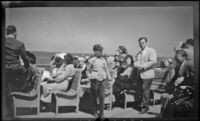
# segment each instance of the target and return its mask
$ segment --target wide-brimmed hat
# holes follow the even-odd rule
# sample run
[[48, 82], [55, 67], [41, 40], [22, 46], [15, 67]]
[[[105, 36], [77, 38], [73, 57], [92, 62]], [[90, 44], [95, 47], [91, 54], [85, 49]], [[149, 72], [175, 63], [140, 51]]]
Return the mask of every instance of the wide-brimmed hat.
[[63, 52], [61, 53], [59, 53], [54, 56], [59, 57], [62, 59], [64, 59], [64, 56], [68, 54]]

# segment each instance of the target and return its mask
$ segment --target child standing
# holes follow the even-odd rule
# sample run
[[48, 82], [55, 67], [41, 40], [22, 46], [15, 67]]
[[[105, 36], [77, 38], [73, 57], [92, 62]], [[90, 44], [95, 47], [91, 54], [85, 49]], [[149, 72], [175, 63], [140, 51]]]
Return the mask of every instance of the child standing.
[[[97, 117], [97, 116], [101, 118], [102, 118], [104, 114], [103, 115], [104, 108], [105, 90], [105, 80], [107, 79], [111, 80], [111, 78], [108, 67], [107, 62], [102, 56], [103, 47], [99, 44], [96, 44], [93, 46], [94, 56], [88, 60], [88, 66], [87, 64], [86, 74], [89, 79], [90, 79], [91, 83], [91, 87], [92, 97], [94, 116]], [[98, 103], [99, 101], [99, 105], [98, 107]], [[99, 113], [97, 112], [98, 110], [99, 112]]]

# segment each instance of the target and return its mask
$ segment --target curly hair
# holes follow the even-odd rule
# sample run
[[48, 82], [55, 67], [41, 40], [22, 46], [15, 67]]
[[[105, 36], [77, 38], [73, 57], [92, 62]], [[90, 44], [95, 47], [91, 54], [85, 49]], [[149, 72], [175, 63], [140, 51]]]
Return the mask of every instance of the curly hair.
[[138, 39], [138, 43], [139, 42], [144, 39], [146, 43], [148, 41], [146, 37], [141, 37]]
[[187, 39], [185, 43], [190, 45], [193, 46], [194, 46], [194, 39]]
[[122, 52], [123, 54], [127, 54], [128, 53], [126, 47], [124, 46], [119, 46], [119, 49], [123, 51]]
[[126, 61], [129, 57], [131, 60], [131, 65], [133, 65], [134, 61], [133, 56], [131, 55], [127, 55], [125, 58]]

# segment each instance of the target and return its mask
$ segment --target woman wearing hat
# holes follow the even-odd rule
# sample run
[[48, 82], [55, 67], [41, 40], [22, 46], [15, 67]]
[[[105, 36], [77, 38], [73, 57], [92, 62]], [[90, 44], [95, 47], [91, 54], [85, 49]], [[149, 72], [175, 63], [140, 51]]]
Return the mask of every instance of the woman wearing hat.
[[73, 63], [73, 57], [72, 55], [68, 53], [68, 54], [64, 56], [64, 63], [57, 69], [56, 74], [52, 75], [52, 77], [48, 78], [46, 82], [41, 85], [42, 87], [41, 101], [42, 101], [44, 105], [42, 107], [41, 105], [41, 110], [46, 110], [48, 107], [48, 103], [49, 105], [52, 101], [52, 93], [50, 92], [57, 91], [66, 91], [68, 90], [68, 86], [70, 79], [71, 81], [75, 73], [75, 69]]

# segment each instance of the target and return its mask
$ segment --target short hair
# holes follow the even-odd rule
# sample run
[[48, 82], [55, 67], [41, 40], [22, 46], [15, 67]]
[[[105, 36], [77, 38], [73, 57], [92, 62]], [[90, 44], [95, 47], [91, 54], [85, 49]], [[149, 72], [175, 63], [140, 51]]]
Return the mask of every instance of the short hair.
[[7, 28], [6, 33], [7, 31], [7, 35], [12, 34], [16, 32], [17, 32], [16, 27], [12, 25], [9, 25]]
[[133, 56], [131, 55], [127, 55], [125, 58], [125, 60], [128, 58], [132, 59], [131, 60], [131, 65], [133, 65], [134, 61]]
[[126, 47], [124, 46], [119, 46], [119, 49], [121, 49], [123, 54], [127, 54], [128, 53]]
[[194, 39], [187, 39], [185, 43], [186, 44], [190, 44], [188, 45], [194, 46]]
[[98, 51], [98, 50], [102, 52], [103, 51], [103, 47], [99, 44], [95, 44], [93, 47], [93, 51]]
[[139, 42], [144, 39], [146, 43], [148, 41], [146, 37], [141, 37], [138, 39], [138, 43]]
[[32, 64], [36, 64], [36, 56], [32, 53], [28, 51], [26, 51], [26, 53], [29, 59], [29, 62]]
[[74, 57], [69, 53], [68, 53], [64, 56], [65, 62], [66, 60], [68, 64], [73, 64]]

